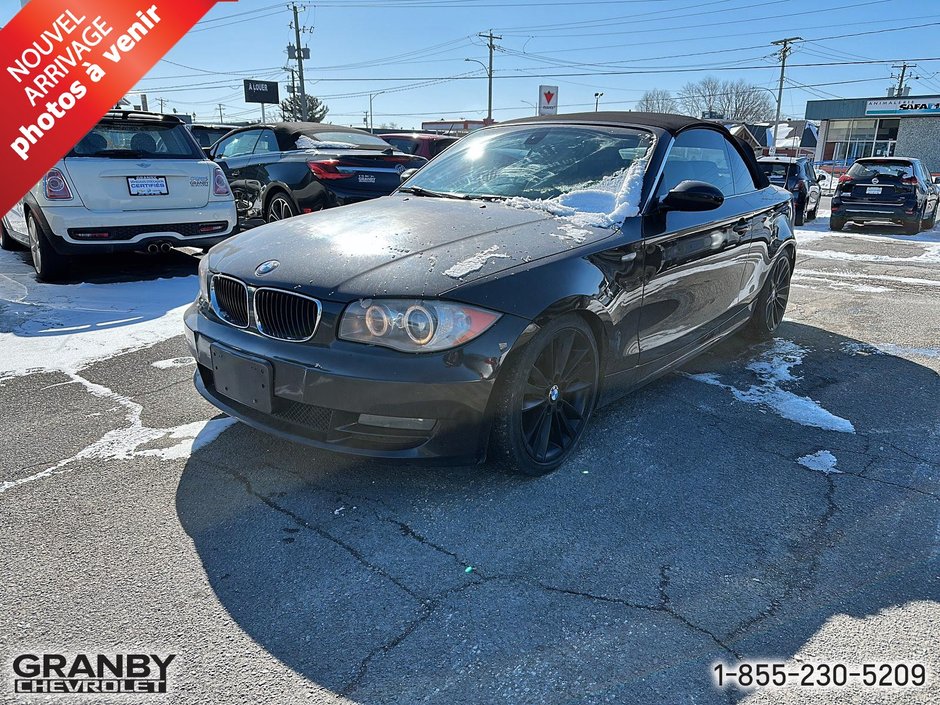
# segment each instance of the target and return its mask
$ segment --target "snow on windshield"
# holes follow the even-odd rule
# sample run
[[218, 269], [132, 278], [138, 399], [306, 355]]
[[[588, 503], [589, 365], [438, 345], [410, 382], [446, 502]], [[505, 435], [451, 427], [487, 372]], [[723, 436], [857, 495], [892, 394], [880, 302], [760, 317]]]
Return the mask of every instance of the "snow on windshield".
[[531, 199], [520, 197], [511, 198], [505, 201], [507, 205], [518, 208], [541, 210], [553, 215], [564, 217], [577, 226], [608, 227], [619, 225], [624, 219], [638, 215], [639, 211], [643, 179], [647, 163], [647, 159], [640, 159], [633, 162], [629, 167], [604, 178], [599, 182], [575, 189], [550, 199]]

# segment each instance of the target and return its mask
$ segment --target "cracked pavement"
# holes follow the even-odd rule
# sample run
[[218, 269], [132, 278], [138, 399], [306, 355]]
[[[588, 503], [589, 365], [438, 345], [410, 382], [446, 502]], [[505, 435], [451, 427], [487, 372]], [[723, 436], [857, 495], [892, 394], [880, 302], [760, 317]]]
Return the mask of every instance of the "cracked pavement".
[[[829, 235], [822, 220], [803, 229], [793, 297], [777, 341], [755, 346], [737, 338], [598, 414], [575, 457], [554, 475], [532, 480], [497, 474], [492, 468], [386, 465], [290, 445], [236, 423], [181, 458], [146, 453], [176, 439], [170, 432], [219, 415], [191, 389], [192, 366], [151, 364], [188, 355], [182, 335], [84, 367], [79, 385], [66, 374], [49, 371], [2, 379], [0, 483], [26, 480], [0, 493], [0, 660], [0, 702], [18, 702], [11, 693], [9, 661], [26, 650], [111, 652], [126, 649], [178, 654], [170, 669], [169, 694], [141, 701], [177, 703], [739, 703], [940, 703], [940, 310], [940, 269], [917, 256], [940, 247], [940, 229], [908, 240], [885, 227]], [[919, 661], [928, 665], [933, 678], [926, 688], [890, 691], [855, 688], [748, 691], [713, 687], [711, 667], [744, 659], [847, 662]], [[126, 403], [141, 405], [139, 424], [159, 439], [121, 455], [76, 457], [111, 431], [128, 427]], [[851, 423], [854, 433], [795, 422], [774, 405], [776, 391]], [[756, 362], [771, 360], [780, 341], [804, 352], [773, 385]], [[831, 473], [800, 462], [824, 450], [836, 458]], [[182, 277], [195, 267], [184, 257], [167, 264]], [[756, 386], [764, 401], [742, 400]], [[59, 472], [36, 476], [65, 461]]]

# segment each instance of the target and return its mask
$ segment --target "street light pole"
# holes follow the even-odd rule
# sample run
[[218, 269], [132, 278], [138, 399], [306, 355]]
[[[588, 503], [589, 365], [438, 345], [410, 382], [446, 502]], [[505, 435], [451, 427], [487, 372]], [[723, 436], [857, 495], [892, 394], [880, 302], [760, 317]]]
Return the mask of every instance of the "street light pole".
[[373, 133], [373, 98], [386, 92], [387, 91], [380, 91], [378, 92], [369, 94], [369, 116], [368, 121], [369, 131]]
[[598, 112], [599, 108], [599, 98], [603, 96], [605, 94], [602, 92], [595, 92], [594, 96], [595, 98], [595, 112]]
[[[481, 61], [475, 59], [465, 58], [465, 62], [472, 62], [480, 64], [487, 73], [488, 79], [488, 122], [492, 122], [492, 74], [491, 63], [489, 68]], [[492, 60], [492, 54], [491, 56], [491, 62]]]

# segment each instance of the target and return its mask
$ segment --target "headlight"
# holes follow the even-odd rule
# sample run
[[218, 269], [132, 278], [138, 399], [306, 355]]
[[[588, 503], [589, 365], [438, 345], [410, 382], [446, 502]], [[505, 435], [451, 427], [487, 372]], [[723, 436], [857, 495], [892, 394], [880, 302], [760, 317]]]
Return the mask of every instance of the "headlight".
[[378, 300], [363, 300], [350, 304], [342, 314], [338, 337], [344, 340], [383, 346], [406, 352], [428, 352], [444, 350], [458, 346], [479, 336], [493, 325], [501, 315], [484, 309], [457, 303], [425, 300], [382, 299]]
[[204, 254], [200, 260], [198, 265], [199, 295], [201, 300], [207, 302], [209, 301], [209, 278], [210, 274], [209, 265], [209, 258], [208, 254]]

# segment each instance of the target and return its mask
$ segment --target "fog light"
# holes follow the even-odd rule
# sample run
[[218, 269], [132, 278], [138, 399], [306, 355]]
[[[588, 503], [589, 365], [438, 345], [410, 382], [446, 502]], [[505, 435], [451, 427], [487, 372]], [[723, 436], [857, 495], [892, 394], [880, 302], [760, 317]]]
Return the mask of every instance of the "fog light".
[[359, 424], [384, 428], [395, 429], [427, 431], [431, 430], [436, 423], [436, 419], [431, 419], [400, 417], [384, 416], [368, 414], [360, 414], [358, 421]]

